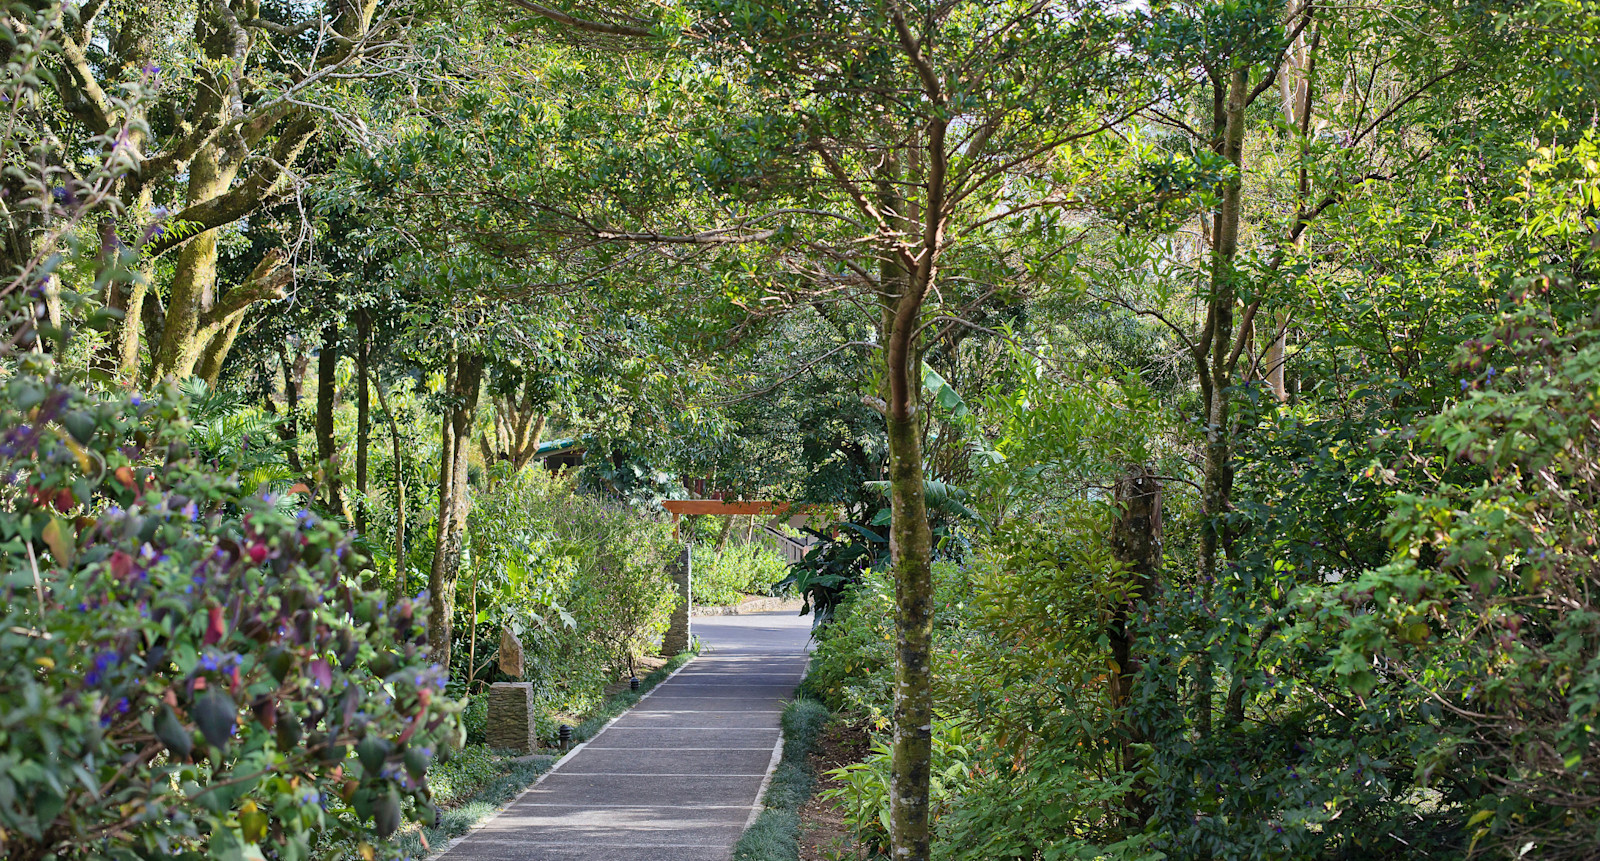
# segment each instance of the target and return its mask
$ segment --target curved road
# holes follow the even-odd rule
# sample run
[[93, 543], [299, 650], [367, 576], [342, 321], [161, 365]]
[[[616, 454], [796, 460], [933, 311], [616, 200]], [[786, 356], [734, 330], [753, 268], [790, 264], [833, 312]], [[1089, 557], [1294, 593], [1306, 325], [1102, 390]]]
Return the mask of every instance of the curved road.
[[765, 781], [780, 756], [780, 712], [804, 673], [811, 618], [788, 612], [694, 618], [691, 628], [703, 645], [701, 655], [650, 692], [632, 709], [572, 753], [497, 816], [442, 854], [443, 861], [726, 861], [747, 824], [754, 818]]

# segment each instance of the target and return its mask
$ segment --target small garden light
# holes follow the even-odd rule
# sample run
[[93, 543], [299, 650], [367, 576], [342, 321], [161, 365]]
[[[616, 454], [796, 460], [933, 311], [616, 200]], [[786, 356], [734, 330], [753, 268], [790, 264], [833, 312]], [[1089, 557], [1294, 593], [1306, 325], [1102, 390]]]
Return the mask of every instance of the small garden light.
[[572, 726], [565, 724], [560, 724], [558, 731], [558, 738], [561, 749], [565, 750], [569, 749], [572, 741]]
[[630, 677], [629, 685], [631, 692], [638, 692], [640, 689], [640, 680], [635, 676]]

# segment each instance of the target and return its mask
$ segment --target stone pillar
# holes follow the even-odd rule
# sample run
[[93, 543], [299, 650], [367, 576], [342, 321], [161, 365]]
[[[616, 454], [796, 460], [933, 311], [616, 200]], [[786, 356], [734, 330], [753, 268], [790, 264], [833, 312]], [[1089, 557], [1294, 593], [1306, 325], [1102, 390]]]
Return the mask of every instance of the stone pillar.
[[675, 563], [668, 564], [668, 572], [674, 582], [680, 600], [672, 614], [668, 630], [664, 635], [662, 645], [662, 654], [670, 657], [688, 650], [692, 642], [690, 615], [692, 596], [691, 586], [692, 566], [690, 549], [686, 544]]
[[519, 754], [531, 753], [538, 748], [532, 686], [529, 682], [507, 683], [492, 683], [489, 694], [486, 727], [487, 743], [491, 749], [513, 751]]

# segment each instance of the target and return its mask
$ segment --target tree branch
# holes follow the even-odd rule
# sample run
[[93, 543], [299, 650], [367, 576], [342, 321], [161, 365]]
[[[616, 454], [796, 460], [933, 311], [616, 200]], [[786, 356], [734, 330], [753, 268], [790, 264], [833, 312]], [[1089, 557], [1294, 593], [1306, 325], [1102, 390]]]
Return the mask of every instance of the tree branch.
[[210, 309], [201, 314], [198, 325], [201, 329], [222, 324], [234, 314], [259, 301], [283, 298], [285, 286], [292, 276], [292, 268], [285, 267], [286, 255], [279, 249], [273, 249], [266, 254], [243, 284], [227, 293]]
[[161, 254], [200, 233], [232, 222], [248, 214], [259, 206], [262, 200], [273, 193], [287, 171], [285, 165], [293, 162], [315, 134], [317, 127], [315, 121], [303, 114], [286, 127], [262, 164], [244, 181], [223, 195], [196, 203], [175, 214], [175, 220], [200, 224], [200, 230], [179, 235], [170, 231], [146, 246], [146, 253], [153, 256]]
[[543, 5], [526, 0], [509, 0], [513, 5], [554, 22], [588, 32], [606, 35], [646, 39], [655, 39], [658, 34], [653, 30], [575, 17]]

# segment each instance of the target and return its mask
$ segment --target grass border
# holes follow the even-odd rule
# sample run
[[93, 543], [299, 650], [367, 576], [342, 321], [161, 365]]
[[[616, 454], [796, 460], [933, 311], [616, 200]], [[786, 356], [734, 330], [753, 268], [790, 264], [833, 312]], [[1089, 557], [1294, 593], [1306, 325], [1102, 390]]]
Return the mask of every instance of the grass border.
[[782, 717], [783, 755], [777, 769], [773, 773], [762, 800], [763, 808], [735, 846], [733, 861], [796, 861], [799, 856], [799, 810], [815, 789], [817, 776], [811, 767], [809, 757], [822, 730], [833, 718], [832, 712], [819, 701], [803, 696], [798, 696], [786, 706]]
[[[640, 680], [640, 691], [623, 690], [613, 695], [574, 728], [574, 746], [560, 758], [536, 755], [507, 759], [505, 773], [490, 784], [467, 798], [451, 810], [441, 812], [435, 825], [406, 833], [399, 838], [397, 848], [405, 858], [435, 859], [453, 847], [459, 840], [502, 811], [513, 801], [552, 770], [563, 759], [570, 756], [608, 724], [636, 704], [655, 687], [675, 673], [700, 653], [700, 645], [696, 640], [690, 650], [679, 654]], [[423, 835], [429, 848], [424, 850]]]

